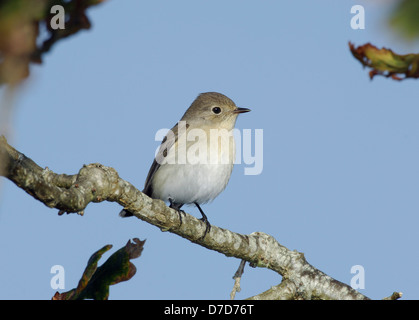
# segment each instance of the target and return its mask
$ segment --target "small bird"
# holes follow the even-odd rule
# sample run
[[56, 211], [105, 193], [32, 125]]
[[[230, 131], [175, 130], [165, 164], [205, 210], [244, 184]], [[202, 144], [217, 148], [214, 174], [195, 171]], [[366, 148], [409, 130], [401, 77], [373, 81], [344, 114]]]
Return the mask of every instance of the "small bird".
[[[170, 203], [170, 207], [178, 211], [180, 222], [182, 223], [181, 209], [182, 205], [196, 205], [202, 216], [201, 220], [207, 225], [202, 240], [212, 227], [200, 206], [213, 200], [224, 190], [231, 176], [235, 158], [235, 145], [233, 131], [238, 114], [251, 111], [246, 108], [238, 108], [232, 100], [223, 94], [215, 92], [208, 92], [198, 95], [181, 119], [166, 135], [162, 141], [158, 152], [152, 164], [145, 182], [143, 193], [154, 199], [160, 199]], [[120, 212], [120, 216], [125, 217], [132, 216], [132, 213], [124, 209]]]

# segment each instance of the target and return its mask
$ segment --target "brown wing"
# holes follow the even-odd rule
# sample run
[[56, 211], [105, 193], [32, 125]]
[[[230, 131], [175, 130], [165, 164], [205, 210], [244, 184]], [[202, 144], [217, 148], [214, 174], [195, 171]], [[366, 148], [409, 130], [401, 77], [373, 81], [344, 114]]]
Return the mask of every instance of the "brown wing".
[[[152, 186], [152, 180], [155, 173], [156, 173], [165, 157], [166, 157], [168, 152], [177, 140], [178, 125], [176, 124], [166, 135], [163, 139], [159, 149], [158, 153], [155, 158], [148, 173], [143, 191], [147, 195], [151, 198], [153, 193]], [[133, 216], [133, 213], [124, 209], [118, 214], [122, 217], [128, 217]]]
[[144, 188], [143, 192], [151, 198], [153, 193], [152, 186], [152, 181], [155, 173], [156, 173], [171, 147], [175, 144], [178, 138], [177, 136], [178, 130], [178, 123], [166, 135], [163, 139], [158, 152], [151, 166], [146, 179]]

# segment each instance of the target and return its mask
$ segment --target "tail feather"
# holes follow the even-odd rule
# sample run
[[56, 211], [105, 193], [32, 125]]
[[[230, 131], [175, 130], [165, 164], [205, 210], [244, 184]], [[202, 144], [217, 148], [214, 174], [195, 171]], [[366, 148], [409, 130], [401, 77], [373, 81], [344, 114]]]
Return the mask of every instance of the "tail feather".
[[124, 209], [120, 211], [119, 216], [125, 218], [125, 217], [129, 217], [134, 215], [133, 213], [127, 210]]

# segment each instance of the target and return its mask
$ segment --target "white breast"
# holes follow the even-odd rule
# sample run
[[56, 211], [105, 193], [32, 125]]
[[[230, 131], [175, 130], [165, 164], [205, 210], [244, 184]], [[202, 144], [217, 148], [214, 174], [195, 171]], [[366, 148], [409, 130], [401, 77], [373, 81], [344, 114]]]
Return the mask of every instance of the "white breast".
[[[168, 162], [161, 165], [154, 175], [152, 183], [153, 194], [152, 197], [161, 199], [167, 202], [170, 197], [174, 202], [185, 204], [195, 203], [202, 204], [211, 201], [219, 195], [225, 188], [230, 178], [232, 172], [235, 154], [235, 148], [234, 139], [231, 134], [230, 136], [220, 136], [220, 139], [210, 139], [209, 147], [206, 140], [200, 139], [193, 141], [186, 140], [186, 150], [191, 151], [196, 150], [195, 156], [191, 152], [186, 156], [186, 162], [178, 163], [174, 163], [173, 159], [185, 159], [185, 157], [178, 157], [178, 150], [182, 150], [182, 146], [174, 145], [169, 151], [167, 155]], [[199, 150], [203, 151], [205, 147], [206, 152], [205, 157], [201, 157]]]

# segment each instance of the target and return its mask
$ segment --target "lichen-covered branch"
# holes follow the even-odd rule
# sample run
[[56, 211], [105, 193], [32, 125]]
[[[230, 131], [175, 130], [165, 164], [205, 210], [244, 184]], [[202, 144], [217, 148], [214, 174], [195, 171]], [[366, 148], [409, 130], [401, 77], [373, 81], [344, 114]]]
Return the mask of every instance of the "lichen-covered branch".
[[9, 145], [4, 137], [0, 137], [0, 174], [12, 181], [19, 187], [49, 207], [58, 209], [60, 213], [82, 213], [90, 202], [110, 201], [119, 203], [140, 219], [158, 227], [163, 231], [169, 231], [209, 249], [217, 251], [227, 256], [235, 257], [249, 262], [251, 266], [269, 268], [282, 276], [282, 283], [266, 292], [251, 298], [298, 299], [369, 299], [350, 287], [330, 277], [314, 267], [306, 261], [304, 254], [287, 249], [271, 236], [262, 232], [255, 232], [249, 235], [240, 234], [213, 225], [209, 233], [202, 239], [206, 227], [204, 223], [193, 216], [185, 213], [180, 224], [178, 212], [166, 206], [164, 202], [160, 200], [151, 199], [128, 182], [120, 178], [115, 169], [98, 164], [91, 164], [83, 166], [77, 174], [73, 175], [56, 174], [47, 168], [42, 168], [29, 158]]
[[247, 299], [249, 300], [299, 300], [300, 298], [298, 295], [297, 288], [294, 282], [289, 280], [283, 280], [279, 285], [271, 287], [270, 289], [264, 292]]

